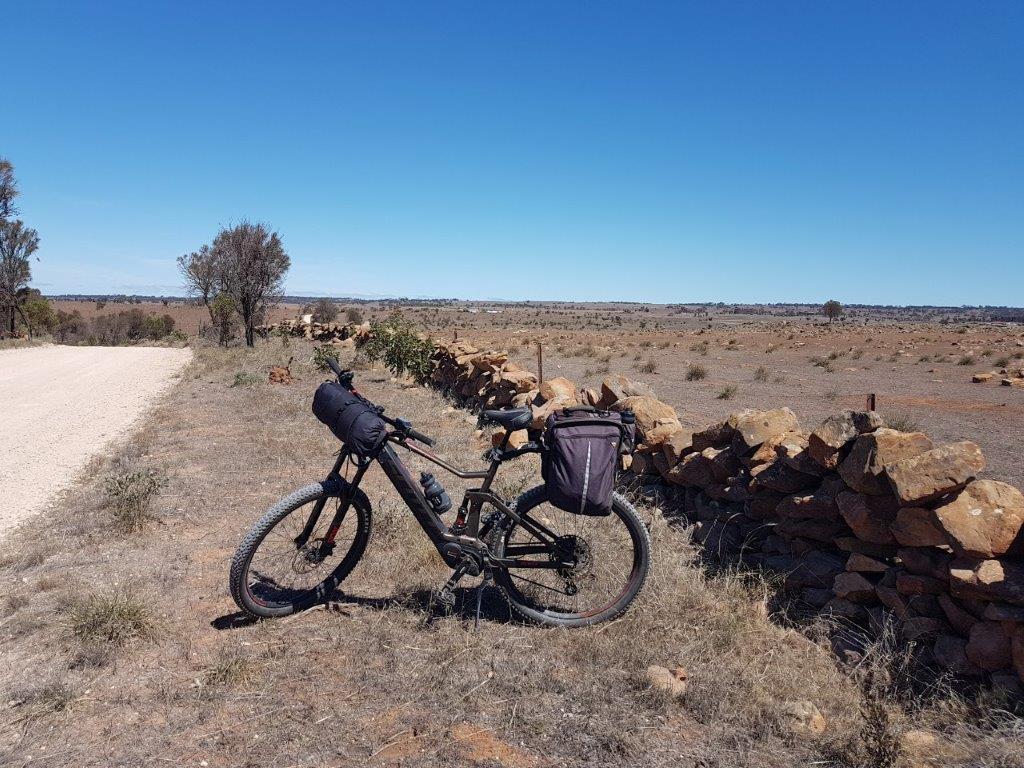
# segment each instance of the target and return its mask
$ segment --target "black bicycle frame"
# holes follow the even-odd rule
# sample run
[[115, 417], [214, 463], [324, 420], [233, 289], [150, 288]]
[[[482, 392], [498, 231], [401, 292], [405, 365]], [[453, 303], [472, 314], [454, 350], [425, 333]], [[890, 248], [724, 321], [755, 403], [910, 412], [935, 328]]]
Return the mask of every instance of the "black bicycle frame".
[[[321, 545], [321, 552], [326, 557], [333, 550], [334, 540], [355, 495], [362, 477], [373, 461], [377, 461], [445, 562], [454, 566], [465, 551], [473, 552], [487, 565], [508, 568], [532, 568], [561, 569], [574, 567], [575, 559], [571, 545], [567, 548], [555, 533], [533, 519], [519, 515], [490, 489], [498, 468], [504, 461], [527, 452], [523, 450], [507, 450], [508, 433], [497, 448], [490, 452], [491, 463], [486, 470], [472, 471], [462, 470], [415, 443], [411, 442], [401, 432], [390, 432], [374, 456], [355, 459], [356, 471], [351, 480], [345, 480], [340, 473], [343, 466], [353, 455], [345, 449], [341, 450], [332, 470], [323, 484], [329, 495], [317, 501], [302, 532], [295, 540], [298, 547], [304, 546], [312, 533], [329, 496], [337, 496], [340, 500], [337, 510]], [[457, 533], [452, 531], [428, 503], [419, 484], [412, 477], [390, 443], [395, 443], [462, 479], [477, 479], [482, 481], [479, 488], [467, 490], [459, 510], [459, 518], [464, 520]], [[481, 529], [481, 512], [485, 504], [490, 504], [520, 525], [543, 543], [515, 546], [510, 554], [521, 556], [536, 554], [555, 554], [557, 559], [523, 560], [516, 557], [494, 557], [484, 540], [493, 522], [485, 522]]]

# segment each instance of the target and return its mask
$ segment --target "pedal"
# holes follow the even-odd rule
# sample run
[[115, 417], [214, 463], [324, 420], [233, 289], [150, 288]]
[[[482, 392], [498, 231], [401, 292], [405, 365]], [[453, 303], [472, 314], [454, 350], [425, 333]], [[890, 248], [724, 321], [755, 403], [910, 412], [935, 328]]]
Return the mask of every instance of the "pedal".
[[442, 606], [445, 611], [450, 611], [454, 610], [456, 602], [456, 597], [453, 591], [446, 586], [434, 592], [434, 597], [435, 602]]

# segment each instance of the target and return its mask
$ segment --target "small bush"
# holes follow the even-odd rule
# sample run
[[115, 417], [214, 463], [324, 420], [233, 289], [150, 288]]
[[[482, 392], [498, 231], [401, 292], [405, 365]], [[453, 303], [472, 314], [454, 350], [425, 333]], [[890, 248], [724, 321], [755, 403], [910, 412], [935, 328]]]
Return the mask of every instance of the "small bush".
[[648, 374], [652, 374], [656, 372], [658, 367], [654, 361], [648, 360], [642, 365], [637, 368], [642, 373]]
[[1010, 364], [1010, 357], [1004, 356], [999, 358], [994, 361], [994, 365], [999, 368], [1004, 368]]
[[975, 363], [975, 358], [971, 355], [963, 355], [957, 362], [958, 365], [963, 366], [969, 366]]
[[381, 360], [396, 376], [410, 375], [419, 383], [425, 382], [432, 371], [431, 357], [434, 347], [433, 343], [429, 337], [422, 338], [417, 332], [414, 322], [406, 318], [397, 310], [384, 321], [371, 323], [371, 330], [362, 345], [362, 349], [371, 361]]
[[313, 363], [318, 370], [327, 371], [332, 371], [328, 360], [332, 358], [337, 364], [338, 356], [336, 349], [328, 345], [323, 345], [315, 348], [313, 359]]
[[151, 469], [119, 473], [107, 478], [105, 482], [106, 495], [113, 508], [112, 512], [114, 520], [118, 527], [127, 532], [135, 532], [141, 530], [147, 521], [152, 519], [150, 508], [153, 496], [168, 482], [161, 472]]
[[759, 382], [766, 383], [770, 380], [770, 375], [768, 371], [764, 366], [760, 366], [755, 370], [754, 375], [754, 380]]
[[244, 371], [240, 371], [235, 373], [234, 379], [230, 387], [250, 387], [260, 383], [261, 379], [254, 374]]
[[69, 614], [69, 622], [72, 633], [83, 645], [120, 647], [132, 640], [152, 635], [154, 625], [150, 612], [143, 601], [129, 589], [116, 588], [108, 593], [95, 593], [87, 595], [72, 605]]
[[709, 346], [709, 342], [705, 340], [694, 344], [690, 347], [690, 351], [696, 352], [704, 356], [708, 355]]
[[687, 381], [697, 381], [705, 379], [708, 375], [708, 371], [705, 367], [698, 364], [689, 364], [685, 377]]
[[716, 396], [716, 399], [723, 400], [732, 400], [738, 392], [738, 388], [734, 385], [728, 385], [721, 390]]

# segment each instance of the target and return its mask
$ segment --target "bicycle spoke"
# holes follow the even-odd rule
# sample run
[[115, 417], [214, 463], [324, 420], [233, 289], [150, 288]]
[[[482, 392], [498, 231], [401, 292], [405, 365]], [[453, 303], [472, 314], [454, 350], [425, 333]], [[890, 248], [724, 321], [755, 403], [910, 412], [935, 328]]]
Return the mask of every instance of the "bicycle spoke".
[[315, 589], [335, 570], [347, 552], [355, 534], [355, 516], [346, 516], [337, 535], [333, 552], [318, 562], [322, 540], [340, 505], [340, 500], [334, 498], [325, 505], [305, 545], [300, 548], [295, 542], [304, 530], [315, 503], [311, 502], [290, 512], [269, 530], [250, 561], [247, 579], [248, 589], [254, 597], [265, 603], [278, 604], [290, 602]]
[[[594, 612], [613, 602], [628, 587], [633, 571], [633, 542], [628, 528], [617, 514], [604, 517], [588, 517], [568, 513], [543, 502], [527, 512], [528, 519], [550, 530], [557, 537], [556, 546], [568, 557], [574, 554], [576, 564], [562, 569], [531, 570], [532, 579], [520, 576], [512, 565], [508, 572], [518, 586], [519, 595], [536, 609], [543, 612], [577, 615]], [[528, 531], [524, 526], [514, 524], [506, 539], [505, 557], [535, 560], [545, 552], [553, 562], [556, 558], [553, 547]]]

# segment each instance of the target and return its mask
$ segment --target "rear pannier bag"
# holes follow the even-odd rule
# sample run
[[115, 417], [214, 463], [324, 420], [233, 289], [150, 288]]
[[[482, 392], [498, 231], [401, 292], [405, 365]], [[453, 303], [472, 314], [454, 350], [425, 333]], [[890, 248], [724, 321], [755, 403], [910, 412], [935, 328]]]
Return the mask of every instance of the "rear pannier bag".
[[314, 396], [312, 407], [314, 415], [322, 422], [329, 427], [332, 433], [339, 439], [355, 454], [362, 456], [371, 455], [384, 439], [387, 426], [381, 417], [379, 408], [357, 394], [334, 382], [328, 381], [320, 385]]
[[632, 450], [634, 423], [632, 412], [618, 413], [598, 410], [591, 407], [583, 406], [556, 411], [549, 416], [545, 425], [542, 473], [550, 503], [562, 510], [576, 514], [595, 516], [605, 516], [611, 513], [615, 477], [619, 455]]

